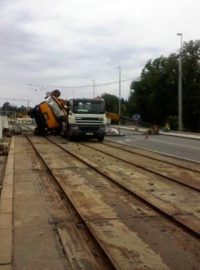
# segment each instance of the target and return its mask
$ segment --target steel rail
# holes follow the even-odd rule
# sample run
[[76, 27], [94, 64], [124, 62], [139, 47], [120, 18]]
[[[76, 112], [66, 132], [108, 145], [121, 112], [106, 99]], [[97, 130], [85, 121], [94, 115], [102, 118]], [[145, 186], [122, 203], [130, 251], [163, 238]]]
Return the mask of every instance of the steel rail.
[[[134, 166], [147, 171], [151, 173], [153, 173], [159, 176], [166, 178], [171, 181], [187, 187], [191, 189], [195, 190], [199, 192], [200, 190], [200, 188], [197, 184], [197, 186], [190, 183], [185, 183], [179, 180], [169, 176], [167, 176], [161, 173], [154, 170], [141, 165], [139, 165], [135, 163], [119, 157], [117, 157], [111, 154], [99, 149], [97, 149], [87, 144], [83, 143], [80, 144], [83, 145], [87, 147], [100, 152], [114, 158], [127, 163]], [[125, 150], [121, 149], [119, 150], [123, 151]], [[177, 166], [173, 164], [172, 164], [170, 165]], [[112, 146], [110, 146], [108, 147], [112, 148]], [[104, 144], [107, 146], [109, 145]], [[162, 161], [161, 161], [159, 162], [164, 162]], [[189, 170], [188, 167], [187, 170]], [[197, 173], [199, 173], [198, 170]], [[148, 158], [150, 158], [149, 156]], [[185, 167], [184, 169], [186, 169]]]
[[[200, 166], [200, 162], [194, 160], [188, 159], [183, 158], [178, 156], [173, 155], [164, 153], [163, 152], [155, 151], [150, 149], [139, 147], [134, 145], [132, 146], [127, 144], [123, 144], [116, 141], [108, 140], [110, 139], [105, 139], [103, 143], [105, 145], [109, 145], [110, 147], [109, 143], [113, 144], [117, 144], [120, 146], [116, 146], [112, 145], [112, 147], [117, 148], [121, 150], [125, 150], [121, 147], [125, 146], [130, 148], [131, 150], [126, 149], [127, 152], [133, 153], [139, 155], [159, 161], [164, 162], [171, 165], [176, 165], [176, 166], [181, 168], [188, 169], [187, 167], [179, 164], [175, 164], [169, 161], [168, 161], [161, 159], [150, 156], [147, 154], [146, 154], [135, 152], [133, 148], [135, 148], [139, 150], [151, 152], [154, 154], [158, 155], [158, 154], [163, 156], [164, 159], [167, 158], [173, 158], [182, 161], [191, 163], [191, 164]], [[33, 130], [30, 126], [23, 124], [22, 126], [26, 128], [27, 129], [22, 131], [33, 131]], [[200, 172], [200, 169], [198, 170], [191, 168], [190, 169], [190, 170], [196, 172]], [[106, 143], [104, 142], [108, 142], [108, 144]]]
[[[117, 144], [121, 146], [116, 146], [112, 145], [112, 147], [117, 148], [123, 150], [123, 146], [129, 147], [132, 150], [128, 150], [126, 149], [127, 152], [133, 153], [139, 155], [159, 161], [163, 161], [162, 159], [157, 158], [147, 155], [149, 154], [144, 154], [136, 152], [135, 152], [133, 148], [136, 148], [143, 151], [147, 151], [152, 152], [152, 153], [161, 155], [165, 158], [173, 158], [181, 161], [188, 162], [194, 165], [196, 164], [196, 165], [200, 166], [200, 162], [193, 160], [182, 158], [177, 156], [171, 155], [164, 153], [147, 149], [133, 145], [133, 146], [127, 144], [123, 144], [118, 142], [105, 139], [103, 143], [103, 144], [111, 146], [108, 144], [111, 143], [112, 144]], [[181, 168], [188, 169], [188, 168], [184, 166], [179, 164], [175, 164], [169, 161], [164, 160], [165, 163], [167, 163], [171, 165], [176, 165], [176, 166]], [[192, 171], [196, 172], [200, 172], [200, 170], [190, 169]], [[109, 143], [105, 143], [105, 141]]]
[[[149, 206], [157, 212], [174, 223], [179, 227], [186, 230], [187, 231], [191, 234], [198, 238], [200, 238], [200, 225], [196, 218], [193, 217], [187, 213], [173, 206], [173, 205], [169, 206], [168, 203], [158, 198], [152, 198], [150, 193], [145, 191], [140, 192], [131, 190], [127, 185], [123, 183], [119, 183], [111, 174], [108, 170], [100, 168], [95, 164], [87, 159], [76, 154], [68, 149], [64, 148], [63, 146], [58, 143], [47, 137], [45, 139], [49, 141], [57, 146], [65, 152], [69, 154], [78, 160], [94, 170], [98, 173], [118, 186], [148, 206]], [[185, 218], [182, 218], [182, 216], [188, 217], [190, 222], [185, 221]], [[158, 205], [160, 202], [160, 206]]]
[[[102, 150], [100, 150], [88, 145], [88, 144], [81, 143], [81, 144], [94, 150], [110, 156], [114, 158], [127, 163], [131, 165], [135, 166], [139, 168], [155, 174], [159, 176], [164, 177], [173, 182], [175, 182], [181, 185], [197, 191], [200, 191], [200, 188], [197, 184], [197, 186], [190, 183], [186, 183], [172, 177], [168, 176], [165, 175], [152, 169], [150, 169], [144, 166], [136, 164], [136, 163], [115, 156]], [[191, 170], [189, 171], [200, 173], [200, 171], [189, 168], [189, 169], [184, 166], [179, 165], [171, 162], [165, 161], [161, 159], [151, 157], [145, 154], [142, 154], [129, 150], [126, 149], [126, 152], [133, 154], [139, 155], [139, 156], [155, 160], [161, 162], [171, 165], [188, 170]], [[120, 147], [111, 145], [104, 143], [103, 144], [111, 148], [114, 148], [124, 151], [124, 149]], [[31, 130], [30, 126], [28, 129]], [[122, 145], [119, 143], [118, 143], [118, 144]], [[116, 143], [115, 141], [114, 144]], [[112, 141], [111, 143], [113, 143]], [[127, 144], [126, 146], [128, 146]]]
[[[46, 168], [48, 172], [51, 176], [55, 182], [58, 187], [59, 187], [60, 191], [59, 191], [70, 204], [73, 209], [81, 221], [82, 225], [83, 223], [85, 227], [89, 233], [90, 233], [91, 237], [100, 250], [100, 251], [105, 257], [105, 259], [107, 262], [108, 269], [112, 270], [116, 269], [120, 270], [119, 268], [110, 256], [110, 254], [108, 254], [104, 248], [102, 243], [97, 239], [95, 235], [87, 224], [86, 221], [88, 221], [84, 219], [81, 214], [77, 209], [73, 202], [68, 196], [63, 187], [56, 178], [50, 168], [45, 161], [45, 159], [44, 159], [36, 148], [34, 144], [31, 140], [29, 135], [26, 135], [24, 134], [28, 141], [31, 145], [37, 155], [43, 163]], [[45, 137], [45, 139], [46, 139], [52, 143], [49, 139]], [[81, 267], [80, 267], [80, 269], [85, 269]], [[100, 268], [96, 268], [98, 269], [100, 270]]]
[[[138, 199], [169, 219], [173, 222], [174, 222], [181, 227], [185, 229], [195, 236], [195, 237], [199, 237], [200, 235], [200, 226], [196, 219], [191, 216], [189, 218], [195, 222], [188, 224], [187, 219], [186, 220], [182, 220], [180, 215], [187, 215], [188, 217], [188, 213], [185, 212], [173, 207], [168, 207], [168, 203], [160, 199], [156, 198], [156, 200], [149, 197], [150, 193], [144, 191], [142, 195], [138, 192], [134, 191], [125, 185], [116, 181], [113, 176], [109, 173], [109, 171], [98, 168], [95, 164], [84, 158], [82, 158], [78, 155], [77, 155], [73, 152], [66, 149], [61, 145], [58, 143], [47, 137], [44, 138], [57, 146], [78, 160], [82, 162], [94, 170], [114, 183], [119, 186], [132, 195], [133, 195]], [[159, 208], [155, 201], [161, 204], [161, 207]], [[107, 154], [102, 151], [98, 150], [94, 148], [94, 150]], [[174, 214], [175, 209], [179, 211]], [[128, 163], [126, 160], [122, 160], [123, 162], [127, 162]], [[169, 212], [165, 209], [170, 209], [170, 211]], [[162, 177], [168, 178], [167, 177], [162, 175]], [[85, 146], [87, 145], [81, 144]]]

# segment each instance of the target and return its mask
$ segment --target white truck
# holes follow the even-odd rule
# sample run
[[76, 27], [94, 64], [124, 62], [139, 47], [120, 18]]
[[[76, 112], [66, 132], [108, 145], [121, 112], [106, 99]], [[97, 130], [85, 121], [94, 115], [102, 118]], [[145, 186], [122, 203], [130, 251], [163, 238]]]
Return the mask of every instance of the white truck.
[[68, 101], [69, 112], [68, 115], [68, 120], [62, 124], [61, 135], [69, 139], [76, 138], [82, 138], [86, 137], [91, 138], [96, 138], [100, 142], [102, 142], [106, 133], [106, 118], [105, 103], [104, 99], [92, 99], [82, 98], [80, 99], [72, 99]]

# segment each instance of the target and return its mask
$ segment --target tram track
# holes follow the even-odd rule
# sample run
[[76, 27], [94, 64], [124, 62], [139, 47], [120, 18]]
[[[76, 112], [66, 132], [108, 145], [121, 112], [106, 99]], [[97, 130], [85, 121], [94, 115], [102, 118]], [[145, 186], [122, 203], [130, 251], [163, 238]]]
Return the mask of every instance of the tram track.
[[40, 160], [44, 166], [43, 170], [47, 170], [48, 175], [42, 174], [44, 188], [48, 191], [50, 197], [53, 202], [52, 205], [52, 209], [50, 209], [51, 223], [54, 226], [63, 249], [65, 256], [67, 257], [68, 265], [71, 269], [75, 270], [82, 269], [87, 270], [91, 270], [95, 269], [99, 270], [103, 269], [108, 270], [116, 269], [108, 258], [95, 239], [88, 228], [85, 222], [80, 215], [73, 204], [73, 203], [68, 197], [63, 186], [62, 182], [57, 180], [51, 170], [47, 165], [45, 161], [37, 150], [33, 143], [27, 134], [26, 137], [31, 146], [39, 157]]
[[[176, 161], [172, 162], [166, 161], [162, 159], [155, 159], [150, 155], [146, 155], [141, 153], [139, 154], [130, 150], [126, 148], [120, 147], [116, 147], [115, 145], [111, 144], [104, 143], [104, 144], [100, 146], [96, 144], [88, 143], [83, 143], [83, 145], [90, 148], [90, 149], [94, 149], [104, 154], [108, 155], [117, 159], [135, 166], [139, 168], [161, 176], [185, 186], [197, 191], [200, 191], [200, 172], [197, 167], [196, 171], [192, 165], [194, 164], [187, 163], [188, 167], [184, 166], [180, 166]], [[114, 148], [118, 150], [117, 153], [112, 154]], [[122, 152], [125, 153], [126, 156], [122, 158], [121, 156]], [[107, 146], [106, 150], [102, 149], [105, 144]], [[130, 157], [130, 153], [133, 158], [132, 160]], [[107, 149], [110, 148], [110, 151]], [[192, 175], [190, 178], [190, 174]]]
[[[177, 265], [169, 268], [165, 268], [165, 264], [159, 261], [159, 266], [152, 262], [147, 263], [147, 267], [141, 267], [141, 262], [133, 260], [132, 256], [133, 254], [129, 254], [130, 250], [134, 249], [134, 245], [129, 243], [127, 248], [122, 236], [130, 233], [130, 238], [132, 232], [130, 222], [138, 229], [134, 221], [139, 220], [146, 223], [148, 228], [148, 222], [155, 222], [154, 226], [158, 228], [167, 222], [167, 228], [162, 229], [164, 235], [167, 230], [169, 234], [169, 227], [179, 235], [183, 234], [187, 242], [194, 241], [199, 237], [198, 224], [190, 225], [194, 220], [191, 215], [180, 211], [174, 207], [168, 206], [162, 200], [157, 200], [142, 190], [133, 191], [127, 186], [122, 184], [112, 173], [86, 158], [80, 153], [79, 155], [74, 151], [67, 149], [71, 143], [64, 144], [62, 140], [56, 137], [56, 141], [46, 138], [37, 138], [30, 136], [26, 136], [42, 160], [52, 176], [58, 184], [61, 190], [70, 201], [80, 217], [85, 225], [92, 234], [109, 260], [112, 262], [111, 264], [114, 269], [133, 269], [133, 265], [137, 262], [136, 267], [140, 264], [141, 269], [181, 269]], [[124, 251], [117, 259], [117, 254], [116, 250], [124, 244]], [[100, 209], [98, 209], [98, 205], [101, 195], [109, 206], [105, 205], [99, 205]], [[88, 188], [84, 183], [83, 175], [90, 178], [87, 184], [90, 183]], [[115, 239], [119, 234], [121, 238], [118, 244]], [[91, 177], [99, 181], [91, 183]], [[95, 170], [94, 177], [92, 173], [88, 168]], [[141, 256], [136, 247], [136, 251], [137, 256]], [[79, 163], [78, 167], [73, 163], [76, 163], [75, 158]], [[148, 202], [146, 198], [147, 195], [151, 197]], [[144, 248], [141, 252], [150, 252]], [[65, 161], [66, 155], [71, 155]], [[98, 180], [100, 174], [103, 179]], [[107, 188], [110, 190], [110, 199]], [[57, 160], [60, 153], [62, 157]], [[192, 221], [188, 224], [189, 217]], [[68, 168], [68, 162], [72, 162]], [[91, 188], [95, 194], [91, 194]], [[90, 194], [85, 196], [81, 193]], [[52, 153], [49, 155], [47, 149]], [[112, 244], [108, 241], [115, 241]], [[107, 195], [102, 195], [103, 191]], [[52, 144], [60, 149], [53, 147]], [[109, 180], [111, 184], [106, 183]], [[129, 210], [126, 210], [126, 204]], [[127, 234], [124, 235], [124, 229]], [[69, 179], [65, 182], [66, 177]], [[80, 176], [79, 180], [75, 179]], [[113, 211], [117, 211], [117, 215]], [[70, 189], [75, 189], [75, 192]], [[86, 165], [79, 165], [83, 163]], [[135, 203], [137, 207], [133, 206]], [[124, 222], [126, 225], [124, 228]], [[120, 206], [121, 210], [118, 209]]]
[[171, 155], [152, 150], [145, 149], [137, 146], [132, 146], [127, 144], [123, 144], [116, 141], [108, 140], [110, 139], [105, 139], [104, 142], [105, 145], [111, 146], [118, 149], [122, 150], [122, 149], [127, 151], [127, 152], [145, 157], [153, 159], [153, 160], [162, 161], [168, 164], [172, 165], [176, 165], [176, 166], [184, 169], [188, 169], [188, 168], [192, 171], [196, 172], [200, 172], [200, 162]]
[[[182, 160], [169, 157], [166, 155], [158, 155], [149, 151], [147, 151], [135, 148], [128, 147], [115, 142], [109, 142], [105, 141], [104, 144], [88, 143], [82, 143], [80, 144], [96, 151], [112, 157], [121, 161], [137, 167], [143, 170], [148, 171], [157, 175], [168, 179], [182, 185], [197, 191], [200, 191], [200, 170], [199, 163], [189, 162], [185, 160], [181, 159]], [[121, 157], [123, 153], [130, 156], [124, 158]], [[122, 152], [115, 152], [112, 154], [114, 148]], [[142, 157], [143, 160], [138, 162], [137, 157]], [[107, 150], [103, 149], [104, 145], [109, 146], [105, 149]], [[130, 154], [135, 158], [132, 161]], [[153, 161], [155, 164], [151, 165]], [[167, 164], [166, 169], [164, 166]], [[110, 151], [107, 149], [110, 148]]]
[[[122, 176], [119, 175], [120, 171], [116, 174], [109, 170], [108, 167], [100, 165], [94, 161], [89, 160], [88, 158], [83, 156], [80, 150], [80, 145], [86, 147], [85, 143], [77, 143], [79, 149], [77, 152], [74, 148], [69, 150], [69, 145], [65, 146], [61, 143], [60, 145], [57, 141], [58, 140], [54, 138], [49, 140], [68, 153], [82, 162], [83, 162], [96, 171], [117, 185], [124, 189], [129, 193], [132, 194], [145, 203], [152, 207], [172, 220], [176, 222], [187, 229], [192, 233], [196, 234], [199, 238], [200, 232], [200, 227], [198, 209], [197, 210], [197, 217], [190, 212], [185, 210], [178, 207], [173, 203], [162, 198], [162, 196], [158, 197], [150, 192], [153, 189], [147, 190], [138, 186], [134, 185], [134, 181], [129, 181]], [[196, 197], [200, 195], [196, 193]], [[174, 192], [173, 197], [176, 191], [172, 191]], [[97, 150], [101, 153], [102, 151]], [[91, 149], [93, 148], [89, 147]]]

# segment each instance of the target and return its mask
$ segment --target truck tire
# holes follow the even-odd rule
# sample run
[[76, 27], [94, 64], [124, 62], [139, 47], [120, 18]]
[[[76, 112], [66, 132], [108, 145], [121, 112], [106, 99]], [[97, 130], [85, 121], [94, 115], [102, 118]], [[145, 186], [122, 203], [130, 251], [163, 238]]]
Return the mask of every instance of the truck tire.
[[34, 130], [34, 135], [39, 136], [43, 136], [47, 135], [47, 131], [45, 129], [36, 127]]
[[62, 138], [67, 138], [68, 136], [67, 137], [67, 132], [66, 132], [62, 130], [61, 130], [60, 134]]
[[63, 138], [68, 139], [69, 135], [68, 134], [67, 126], [66, 128], [65, 124], [62, 123], [61, 129], [60, 132], [60, 136]]
[[68, 141], [73, 141], [74, 139], [74, 137], [68, 134], [70, 133], [67, 131], [65, 131], [61, 130], [61, 134], [60, 132], [62, 138], [66, 139]]
[[104, 140], [104, 136], [98, 136], [97, 138], [98, 142], [103, 142]]

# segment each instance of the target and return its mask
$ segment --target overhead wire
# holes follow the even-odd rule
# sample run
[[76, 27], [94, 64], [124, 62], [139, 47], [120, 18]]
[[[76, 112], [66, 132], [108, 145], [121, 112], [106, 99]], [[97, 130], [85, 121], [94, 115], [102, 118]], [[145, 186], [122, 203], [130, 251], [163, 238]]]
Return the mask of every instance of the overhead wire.
[[[71, 86], [61, 86], [55, 85], [49, 86], [45, 86], [41, 84], [33, 84], [29, 83], [28, 85], [32, 87], [38, 87], [42, 88], [43, 86], [43, 90], [41, 88], [40, 91], [46, 90], [49, 88], [61, 88], [66, 89], [64, 88], [71, 89], [84, 88], [93, 87], [93, 84], [87, 85]], [[109, 82], [97, 84], [95, 84], [95, 87], [99, 87], [102, 86], [116, 84], [120, 82], [118, 81], [112, 81], [114, 82]], [[129, 79], [124, 79], [120, 81], [122, 82], [129, 81], [135, 79], [133, 78], [127, 78]], [[38, 89], [35, 89], [35, 91], [38, 91]]]
[[21, 101], [26, 101], [30, 99], [23, 99], [19, 98], [21, 99], [15, 98], [8, 98], [4, 97], [6, 98], [0, 98], [0, 100], [8, 100]]

